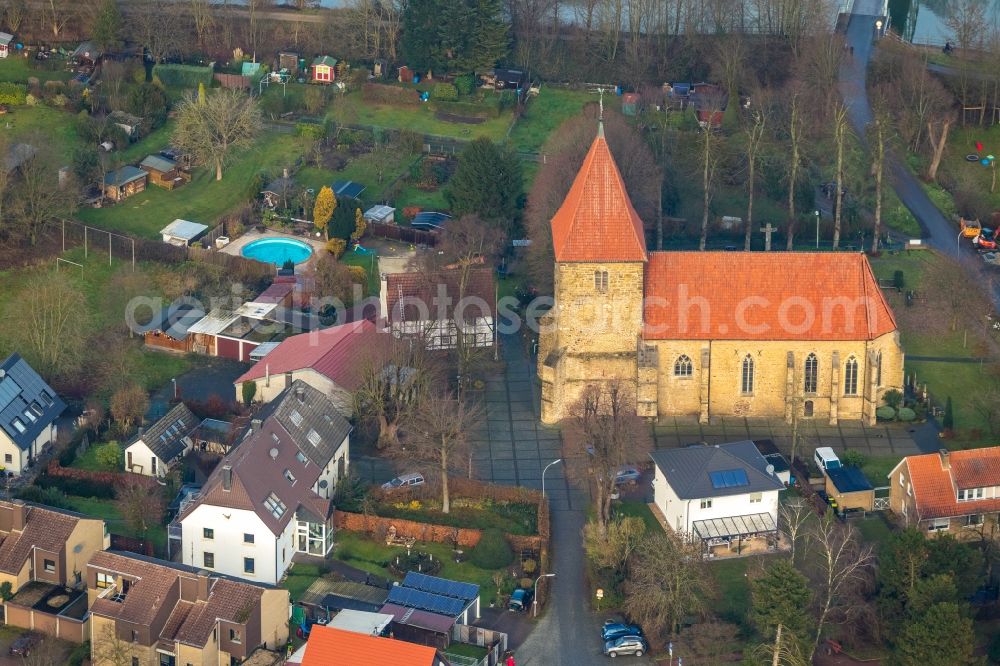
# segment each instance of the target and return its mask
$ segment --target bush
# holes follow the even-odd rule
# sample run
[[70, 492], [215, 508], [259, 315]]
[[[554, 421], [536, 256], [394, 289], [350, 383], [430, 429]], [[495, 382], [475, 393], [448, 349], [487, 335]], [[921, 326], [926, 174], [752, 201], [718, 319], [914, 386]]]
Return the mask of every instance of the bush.
[[454, 102], [458, 100], [458, 91], [455, 85], [448, 83], [437, 83], [434, 87], [431, 97], [436, 100]]
[[325, 243], [325, 250], [338, 259], [343, 255], [346, 249], [346, 240], [341, 238], [332, 238]]
[[947, 397], [945, 412], [943, 416], [942, 426], [945, 431], [951, 431], [954, 427], [954, 416], [951, 396]]
[[512, 549], [501, 531], [495, 528], [491, 528], [483, 531], [482, 535], [479, 541], [470, 553], [470, 561], [479, 568], [491, 570], [507, 567], [513, 561], [514, 555]]
[[38, 98], [31, 94], [27, 94], [25, 99], [25, 103], [29, 106], [36, 106], [38, 103]]
[[110, 442], [98, 447], [95, 452], [95, 459], [103, 468], [112, 471], [116, 471], [121, 467], [122, 461], [122, 450], [117, 442]]
[[0, 598], [4, 601], [8, 601], [13, 598], [12, 585], [9, 581], [5, 581], [2, 583], [0, 583]]
[[197, 89], [199, 83], [203, 83], [207, 89], [213, 83], [213, 68], [200, 66], [173, 64], [159, 64], [153, 67], [153, 76], [161, 82], [163, 86]]
[[313, 140], [320, 140], [325, 137], [326, 129], [324, 125], [315, 123], [296, 123], [296, 134]]
[[473, 74], [465, 74], [455, 78], [454, 82], [454, 86], [459, 94], [463, 96], [470, 95], [473, 91], [475, 87], [475, 78]]
[[899, 390], [891, 389], [884, 393], [883, 400], [886, 405], [895, 409], [901, 405], [903, 400], [903, 395]]
[[38, 486], [33, 485], [23, 487], [16, 493], [16, 497], [22, 500], [64, 509], [70, 508], [65, 494], [56, 488], [42, 488]]
[[365, 285], [367, 281], [367, 272], [363, 266], [348, 266], [348, 270], [352, 283]]
[[857, 450], [849, 450], [851, 449], [845, 451], [841, 458], [842, 463], [846, 466], [851, 467], [857, 467], [859, 468], [864, 466], [867, 460], [866, 456]]
[[538, 567], [537, 562], [533, 559], [527, 559], [522, 562], [522, 568], [523, 572], [527, 575], [532, 575], [536, 572]]
[[909, 422], [915, 420], [916, 416], [916, 412], [912, 409], [907, 407], [901, 407], [898, 411], [898, 417], [900, 421]]
[[27, 92], [26, 85], [6, 82], [0, 83], [0, 104], [13, 105], [20, 105], [25, 104]]
[[115, 490], [112, 484], [100, 483], [87, 479], [77, 479], [51, 476], [43, 473], [36, 480], [36, 484], [42, 488], [54, 488], [60, 490], [67, 495], [73, 495], [81, 497], [91, 497], [99, 499], [115, 499]]
[[85, 660], [89, 661], [91, 653], [91, 646], [89, 640], [83, 643], [75, 646], [68, 656], [67, 659], [67, 666], [81, 666]]
[[877, 418], [884, 420], [894, 420], [896, 416], [896, 410], [892, 407], [886, 405], [886, 406], [879, 407], [876, 411]]
[[893, 286], [898, 290], [902, 290], [905, 286], [905, 278], [903, 270], [895, 270], [893, 276]]
[[524, 577], [519, 579], [519, 587], [523, 589], [533, 589], [533, 579], [528, 577]]

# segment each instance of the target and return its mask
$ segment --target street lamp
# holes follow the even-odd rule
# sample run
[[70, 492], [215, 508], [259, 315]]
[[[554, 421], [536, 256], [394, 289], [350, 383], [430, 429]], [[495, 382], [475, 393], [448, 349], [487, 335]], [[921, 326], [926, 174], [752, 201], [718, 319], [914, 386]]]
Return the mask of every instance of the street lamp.
[[533, 598], [533, 618], [537, 616], [537, 588], [538, 582], [541, 578], [554, 577], [557, 575], [554, 573], [547, 573], [541, 575], [537, 577], [534, 583]]
[[876, 20], [875, 24], [877, 37], [881, 37], [882, 36], [882, 32], [883, 22], [881, 18]]
[[960, 258], [960, 244], [962, 236], [962, 231], [959, 231], [957, 236], [956, 239], [956, 257]]
[[815, 209], [816, 227], [816, 249], [819, 250], [819, 235], [820, 215], [820, 211]]
[[542, 476], [542, 491], [543, 499], [545, 496], [545, 474], [550, 467], [557, 464], [562, 462], [562, 458], [555, 460], [551, 462], [543, 469]]

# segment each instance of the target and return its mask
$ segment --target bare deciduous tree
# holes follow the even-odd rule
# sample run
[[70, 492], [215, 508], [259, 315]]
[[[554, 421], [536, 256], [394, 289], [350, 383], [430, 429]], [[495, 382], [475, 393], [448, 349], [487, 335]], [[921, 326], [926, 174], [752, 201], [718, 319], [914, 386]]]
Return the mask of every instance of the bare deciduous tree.
[[756, 171], [764, 140], [766, 125], [766, 114], [761, 108], [751, 114], [752, 121], [745, 130], [745, 153], [747, 164], [747, 190], [748, 194], [747, 217], [745, 227], [745, 251], [750, 251], [751, 245], [751, 236], [753, 229], [753, 209], [755, 197], [756, 181]]
[[869, 135], [872, 140], [872, 174], [875, 180], [875, 203], [873, 233], [873, 238], [871, 250], [872, 255], [878, 253], [880, 239], [883, 196], [883, 185], [885, 166], [885, 160], [890, 133], [890, 120], [884, 104], [877, 102], [874, 109], [874, 119], [871, 125]]
[[122, 434], [129, 432], [136, 423], [140, 423], [149, 406], [148, 395], [143, 387], [134, 383], [121, 388], [112, 395], [110, 402], [110, 412]]
[[157, 488], [152, 488], [134, 481], [125, 481], [118, 484], [115, 491], [116, 505], [123, 518], [128, 522], [131, 528], [140, 535], [145, 536], [150, 526], [160, 524], [165, 505], [162, 494]]
[[617, 473], [623, 465], [636, 462], [645, 457], [650, 448], [649, 433], [637, 415], [633, 389], [620, 380], [613, 380], [603, 386], [592, 385], [587, 387], [571, 411], [570, 421], [564, 441], [568, 471], [589, 480], [595, 487], [596, 518], [602, 535], [606, 533], [611, 517], [611, 497], [615, 489]]
[[236, 90], [222, 89], [206, 96], [203, 104], [192, 94], [188, 94], [178, 108], [176, 126], [173, 138], [175, 145], [194, 156], [198, 161], [210, 164], [215, 168], [217, 182], [223, 178], [223, 167], [230, 157], [233, 151], [251, 145], [261, 130], [261, 116], [258, 104], [244, 93]]
[[703, 195], [703, 209], [701, 229], [699, 244], [699, 250], [704, 251], [706, 247], [710, 215], [712, 190], [721, 147], [721, 141], [714, 132], [711, 119], [715, 117], [716, 110], [710, 110], [707, 126], [702, 129], [700, 140]]
[[74, 211], [77, 200], [77, 190], [71, 178], [68, 182], [60, 182], [59, 166], [56, 156], [40, 141], [32, 144], [35, 148], [35, 154], [22, 162], [18, 170], [17, 188], [13, 188], [9, 211], [17, 228], [27, 239], [31, 245], [35, 245], [42, 230], [45, 225]]
[[803, 500], [800, 499], [782, 503], [779, 508], [779, 528], [784, 536], [788, 539], [791, 548], [790, 555], [792, 564], [796, 564], [796, 548], [809, 522], [815, 518], [812, 507]]
[[360, 420], [378, 430], [377, 445], [378, 449], [396, 449], [399, 444], [399, 432], [419, 406], [421, 399], [434, 379], [435, 374], [424, 346], [395, 341], [386, 354], [374, 353], [361, 363], [360, 382], [353, 396], [356, 413]]
[[794, 243], [794, 236], [797, 224], [796, 204], [795, 200], [801, 159], [802, 144], [804, 135], [802, 102], [801, 90], [796, 86], [789, 92], [787, 127], [789, 145], [788, 164], [788, 199], [787, 203], [788, 219], [786, 250], [792, 251]]
[[116, 622], [104, 620], [103, 625], [99, 632], [99, 637], [94, 641], [92, 649], [95, 666], [129, 666], [132, 662], [132, 643], [119, 637], [116, 631]]
[[850, 132], [848, 121], [848, 107], [841, 103], [834, 112], [834, 137], [836, 148], [836, 166], [834, 216], [833, 249], [838, 250], [842, 226], [842, 220], [844, 168], [844, 147]]
[[86, 350], [86, 341], [79, 331], [87, 329], [89, 318], [85, 297], [68, 279], [64, 273], [43, 273], [29, 281], [21, 298], [13, 299], [5, 317], [11, 337], [36, 369], [46, 376], [71, 371], [81, 366]]

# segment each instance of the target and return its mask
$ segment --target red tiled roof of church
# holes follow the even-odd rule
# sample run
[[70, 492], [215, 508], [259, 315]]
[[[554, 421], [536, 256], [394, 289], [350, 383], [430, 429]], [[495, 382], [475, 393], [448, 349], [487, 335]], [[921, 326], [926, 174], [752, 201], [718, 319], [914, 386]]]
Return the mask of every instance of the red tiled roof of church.
[[766, 252], [652, 252], [645, 273], [644, 339], [751, 340], [872, 340], [897, 329], [893, 314], [880, 289], [866, 257], [859, 253]]
[[554, 254], [557, 262], [643, 262], [647, 259], [642, 222], [632, 205], [624, 184], [601, 128], [598, 132], [563, 203], [551, 220]]

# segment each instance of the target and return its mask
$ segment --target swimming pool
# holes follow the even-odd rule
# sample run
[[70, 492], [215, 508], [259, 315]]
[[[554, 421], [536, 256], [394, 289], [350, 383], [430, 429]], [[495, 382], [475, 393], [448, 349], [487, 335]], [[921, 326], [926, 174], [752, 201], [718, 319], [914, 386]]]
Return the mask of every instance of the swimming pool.
[[287, 261], [292, 261], [295, 265], [308, 260], [313, 251], [310, 245], [304, 242], [289, 238], [277, 237], [275, 238], [266, 238], [254, 241], [243, 247], [241, 251], [242, 256], [262, 262], [273, 264], [280, 267]]

